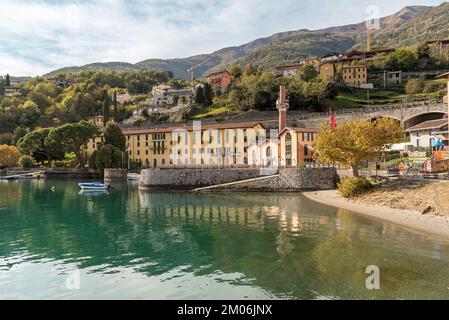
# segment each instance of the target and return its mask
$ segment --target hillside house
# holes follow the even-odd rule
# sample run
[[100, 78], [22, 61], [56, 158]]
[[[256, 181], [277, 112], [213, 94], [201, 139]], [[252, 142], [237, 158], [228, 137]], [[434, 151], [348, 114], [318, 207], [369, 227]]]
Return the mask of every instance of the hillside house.
[[232, 80], [232, 78], [231, 74], [227, 71], [222, 71], [224, 72], [218, 72], [210, 74], [207, 76], [207, 80], [209, 84], [214, 90], [218, 89], [223, 93], [227, 92]]
[[430, 47], [434, 47], [439, 48], [441, 49], [446, 48], [449, 46], [449, 39], [434, 39], [436, 40], [431, 40], [426, 42], [425, 44]]
[[12, 97], [19, 96], [20, 94], [20, 87], [16, 86], [10, 86], [8, 87], [4, 87], [4, 96], [7, 97]]
[[386, 78], [386, 82], [390, 84], [393, 84], [398, 85], [402, 83], [402, 71], [396, 71], [392, 72], [387, 72], [385, 76]]
[[359, 65], [355, 66], [343, 66], [342, 71], [342, 79], [344, 84], [348, 86], [355, 87], [359, 87], [362, 85], [367, 83], [368, 74], [367, 71], [367, 67], [364, 65]]

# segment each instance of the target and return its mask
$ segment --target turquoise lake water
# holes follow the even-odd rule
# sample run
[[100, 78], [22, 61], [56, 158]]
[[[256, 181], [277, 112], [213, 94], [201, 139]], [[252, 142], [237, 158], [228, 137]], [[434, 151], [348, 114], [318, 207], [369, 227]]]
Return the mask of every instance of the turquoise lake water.
[[[36, 181], [0, 182], [0, 299], [7, 299], [436, 299], [449, 299], [449, 241], [387, 223], [374, 221], [347, 211], [315, 203], [298, 194], [197, 194], [186, 192], [140, 192], [134, 185], [116, 184], [110, 193], [80, 194], [76, 181], [52, 180]], [[378, 266], [380, 273], [380, 290], [367, 290], [366, 285], [366, 267]]]

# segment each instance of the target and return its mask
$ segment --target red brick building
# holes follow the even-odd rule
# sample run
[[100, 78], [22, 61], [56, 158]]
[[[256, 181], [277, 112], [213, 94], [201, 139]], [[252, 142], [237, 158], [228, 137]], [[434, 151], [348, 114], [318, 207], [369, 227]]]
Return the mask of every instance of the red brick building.
[[215, 89], [219, 88], [220, 89], [222, 93], [227, 92], [228, 89], [231, 83], [232, 78], [231, 74], [227, 71], [222, 71], [224, 72], [220, 72], [209, 74], [207, 77], [208, 82], [214, 90]]

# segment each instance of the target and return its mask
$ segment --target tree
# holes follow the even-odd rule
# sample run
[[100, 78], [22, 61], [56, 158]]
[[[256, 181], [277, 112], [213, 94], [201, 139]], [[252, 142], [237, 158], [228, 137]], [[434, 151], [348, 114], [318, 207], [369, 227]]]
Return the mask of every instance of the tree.
[[242, 69], [241, 68], [238, 64], [234, 63], [230, 65], [227, 71], [235, 78], [239, 78], [240, 77], [242, 73]]
[[7, 73], [5, 80], [5, 85], [6, 87], [10, 87], [11, 85], [10, 79], [10, 75], [8, 74]]
[[28, 155], [22, 155], [18, 161], [18, 165], [23, 169], [27, 169], [31, 168], [35, 165], [34, 161], [32, 157]]
[[398, 50], [386, 57], [382, 62], [382, 67], [387, 70], [394, 71], [400, 70], [405, 71], [409, 71], [414, 69], [417, 63], [418, 59], [418, 54], [407, 49], [398, 49]]
[[18, 141], [24, 136], [28, 133], [26, 129], [19, 127], [14, 130], [12, 138], [12, 143], [13, 145], [17, 145]]
[[195, 102], [198, 104], [203, 105], [205, 102], [204, 90], [202, 86], [198, 86], [195, 93]]
[[249, 76], [249, 75], [253, 74], [254, 70], [252, 65], [251, 64], [247, 64], [243, 67], [242, 74], [245, 76]]
[[17, 146], [22, 153], [33, 157], [36, 161], [44, 160], [48, 160], [49, 162], [54, 159], [60, 159], [64, 157], [64, 151], [59, 150], [52, 145], [49, 145], [46, 141], [51, 129], [46, 127], [45, 129], [35, 130], [29, 133], [28, 133], [17, 142]]
[[374, 121], [364, 120], [344, 123], [332, 130], [329, 125], [323, 125], [317, 135], [317, 140], [315, 141], [314, 148], [318, 161], [323, 163], [340, 164], [346, 167], [352, 168], [354, 176], [358, 176], [358, 165], [362, 162], [367, 161], [382, 154], [385, 149], [392, 144], [400, 142], [404, 135], [403, 131], [399, 124], [396, 120], [389, 118], [381, 118]]
[[115, 89], [114, 94], [114, 102], [113, 100], [114, 108], [114, 119], [117, 123], [119, 121], [118, 118], [118, 107], [117, 96], [117, 92]]
[[211, 106], [213, 102], [213, 91], [211, 86], [209, 85], [211, 84], [206, 83], [204, 86], [204, 104], [207, 106]]
[[16, 147], [12, 146], [4, 145], [0, 145], [0, 168], [11, 167], [16, 166], [19, 160], [21, 155], [19, 151]]
[[108, 123], [104, 131], [104, 144], [107, 145], [111, 145], [118, 148], [119, 150], [124, 151], [126, 150], [126, 138], [121, 129], [119, 125], [115, 123]]
[[0, 133], [0, 145], [10, 145], [12, 141], [12, 134], [7, 132], [8, 133]]
[[122, 168], [126, 166], [128, 160], [126, 152], [122, 151], [118, 148], [114, 146], [110, 145], [102, 145], [100, 149], [94, 152], [89, 160], [89, 167], [102, 172], [108, 168]]
[[21, 112], [20, 117], [20, 124], [26, 127], [30, 128], [34, 126], [41, 116], [41, 111], [40, 111], [38, 106], [35, 102], [28, 100], [27, 101], [18, 107], [19, 111]]
[[84, 167], [84, 160], [82, 156], [82, 148], [86, 148], [89, 141], [99, 135], [101, 131], [95, 124], [84, 120], [77, 123], [73, 123], [67, 124], [51, 129], [48, 136], [45, 140], [45, 144], [59, 150], [63, 150], [65, 154], [74, 152], [81, 166]]
[[316, 69], [313, 65], [306, 65], [301, 69], [300, 76], [301, 79], [307, 82], [311, 80], [316, 78], [318, 75], [318, 73]]
[[416, 94], [423, 93], [423, 92], [425, 85], [425, 81], [424, 81], [420, 79], [412, 79], [408, 81], [405, 87], [405, 92], [408, 94]]
[[110, 100], [109, 96], [107, 92], [108, 91], [105, 91], [103, 92], [104, 96], [102, 104], [103, 114], [103, 122], [105, 126], [109, 121], [109, 116]]

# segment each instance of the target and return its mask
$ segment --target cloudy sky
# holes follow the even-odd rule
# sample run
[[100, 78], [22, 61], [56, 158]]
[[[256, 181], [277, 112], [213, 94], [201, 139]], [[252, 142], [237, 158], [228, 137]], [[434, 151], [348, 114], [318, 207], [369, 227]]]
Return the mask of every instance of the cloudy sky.
[[238, 45], [278, 32], [305, 28], [313, 29], [359, 22], [367, 18], [367, 8], [374, 5], [378, 7], [381, 16], [389, 15], [408, 5], [438, 5], [443, 0], [241, 0], [87, 0], [83, 1], [69, 0], [0, 0], [0, 74], [27, 75], [36, 75], [45, 73], [60, 67], [85, 64], [95, 62], [122, 61], [133, 63], [150, 58], [169, 58], [184, 57], [202, 53], [208, 53], [224, 47]]

